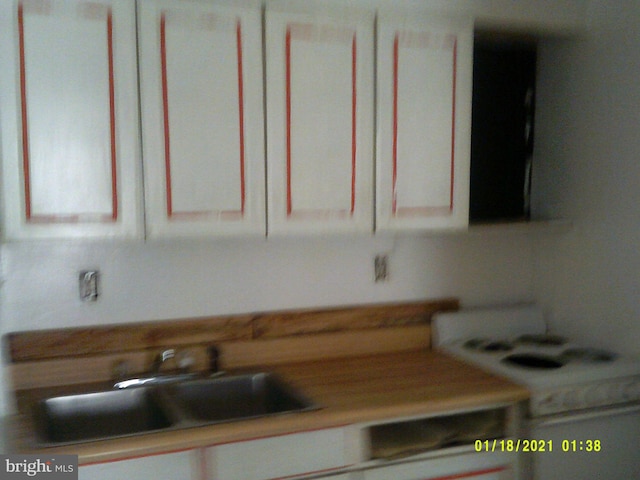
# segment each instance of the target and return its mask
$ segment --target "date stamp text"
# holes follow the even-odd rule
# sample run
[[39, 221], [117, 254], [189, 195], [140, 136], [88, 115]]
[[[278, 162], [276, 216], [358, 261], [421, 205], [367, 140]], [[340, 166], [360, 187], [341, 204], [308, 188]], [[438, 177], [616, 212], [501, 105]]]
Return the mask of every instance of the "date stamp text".
[[556, 451], [569, 452], [601, 452], [603, 448], [601, 440], [593, 439], [580, 440], [574, 439], [565, 439], [560, 441], [536, 439], [494, 439], [490, 440], [477, 440], [474, 442], [475, 452], [552, 452]]

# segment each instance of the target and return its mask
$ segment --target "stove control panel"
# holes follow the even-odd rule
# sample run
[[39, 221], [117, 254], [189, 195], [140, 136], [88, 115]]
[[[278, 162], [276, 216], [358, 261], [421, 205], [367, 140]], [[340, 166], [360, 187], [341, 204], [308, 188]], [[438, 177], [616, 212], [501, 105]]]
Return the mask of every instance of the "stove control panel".
[[640, 376], [618, 378], [602, 382], [569, 386], [537, 393], [532, 396], [530, 403], [531, 414], [535, 417], [592, 408], [620, 405], [627, 403], [640, 402]]

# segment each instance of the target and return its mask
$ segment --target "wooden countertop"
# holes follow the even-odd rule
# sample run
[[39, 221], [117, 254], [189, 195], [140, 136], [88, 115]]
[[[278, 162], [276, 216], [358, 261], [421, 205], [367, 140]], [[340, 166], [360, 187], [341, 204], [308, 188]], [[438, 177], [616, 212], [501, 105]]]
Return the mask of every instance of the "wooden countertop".
[[[278, 373], [288, 382], [321, 406], [317, 411], [281, 415], [167, 432], [146, 434], [132, 437], [43, 449], [33, 448], [33, 432], [24, 414], [9, 418], [9, 452], [78, 454], [80, 464], [86, 464], [182, 450], [232, 442], [408, 416], [430, 415], [497, 404], [517, 402], [528, 398], [529, 393], [525, 388], [461, 362], [443, 353], [422, 350], [406, 352], [373, 355], [272, 366], [267, 369]], [[25, 405], [25, 398], [34, 396], [34, 392], [22, 391], [18, 398]]]

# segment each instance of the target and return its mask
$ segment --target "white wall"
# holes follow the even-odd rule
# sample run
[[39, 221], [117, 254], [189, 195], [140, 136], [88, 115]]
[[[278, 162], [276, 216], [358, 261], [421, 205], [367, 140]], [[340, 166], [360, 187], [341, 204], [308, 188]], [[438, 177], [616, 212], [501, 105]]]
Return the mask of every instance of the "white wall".
[[546, 44], [541, 51], [536, 142], [536, 207], [538, 212], [556, 214], [573, 220], [575, 227], [569, 235], [542, 240], [537, 247], [536, 294], [548, 311], [554, 328], [571, 336], [627, 352], [640, 353], [640, 16], [640, 3], [636, 0], [598, 0], [591, 3], [592, 34], [579, 40]]
[[[305, 307], [347, 305], [457, 296], [467, 305], [529, 300], [532, 289], [532, 247], [529, 237], [517, 235], [469, 235], [379, 237], [350, 237], [238, 240], [137, 244], [70, 242], [15, 243], [2, 246], [2, 275], [5, 281], [0, 292], [0, 327], [2, 332], [176, 318]], [[96, 303], [81, 303], [78, 293], [78, 271], [88, 268], [99, 268], [101, 295]], [[376, 253], [389, 253], [390, 282], [376, 284], [373, 280], [373, 259]]]
[[[528, 297], [532, 285], [530, 241], [525, 238], [515, 241], [497, 236], [475, 236], [445, 235], [440, 237], [411, 237], [385, 238], [353, 237], [259, 240], [227, 240], [205, 243], [192, 242], [156, 244], [54, 243], [7, 244], [3, 248], [4, 278], [1, 310], [4, 331], [24, 330], [163, 319], [292, 308], [370, 303], [455, 296], [470, 304]], [[88, 268], [99, 268], [101, 295], [96, 303], [82, 303], [78, 295], [78, 271]], [[390, 282], [375, 284], [373, 277], [373, 259], [376, 253], [390, 253]]]

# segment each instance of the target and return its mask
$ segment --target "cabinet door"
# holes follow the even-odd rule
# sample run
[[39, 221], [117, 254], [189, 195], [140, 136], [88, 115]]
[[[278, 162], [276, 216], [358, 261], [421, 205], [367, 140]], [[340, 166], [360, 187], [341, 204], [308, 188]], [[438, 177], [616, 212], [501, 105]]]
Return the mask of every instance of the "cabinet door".
[[262, 44], [260, 3], [240, 2], [223, 4], [208, 2], [162, 0], [158, 1], [140, 0], [139, 7], [140, 72], [147, 225], [147, 236], [206, 235], [254, 233], [265, 235], [265, 200]]
[[281, 10], [278, 3], [268, 3], [266, 13], [267, 123], [268, 213], [269, 233], [308, 232], [372, 231], [373, 209], [373, 38], [374, 17], [370, 11], [334, 10], [320, 2], [306, 2], [295, 11], [290, 1], [287, 10]]
[[325, 474], [345, 468], [349, 463], [345, 430], [340, 428], [335, 428], [301, 433], [284, 435], [241, 442], [224, 444], [210, 448], [205, 451], [205, 461], [211, 467], [210, 476], [211, 480], [265, 480]]
[[186, 451], [174, 453], [150, 456], [133, 459], [102, 463], [79, 467], [79, 480], [112, 480], [116, 479], [139, 480], [146, 480], [150, 479], [159, 480], [198, 480], [200, 473], [200, 460], [197, 451]]
[[513, 454], [505, 453], [505, 457], [499, 457], [503, 454], [472, 453], [472, 454], [449, 456], [374, 468], [364, 471], [364, 480], [450, 480], [454, 479], [477, 480], [514, 480], [518, 477], [516, 473], [517, 460]]
[[377, 155], [376, 226], [377, 230], [463, 228], [468, 224], [472, 68], [472, 22], [444, 19], [421, 13], [414, 13], [405, 16], [383, 11], [378, 16], [377, 75]]
[[[461, 473], [453, 473], [435, 477], [429, 476], [428, 471], [417, 472], [411, 476], [406, 476], [398, 477], [396, 472], [392, 472], [385, 473], [383, 472], [365, 473], [365, 480], [454, 480], [510, 480], [516, 478], [511, 474], [509, 474], [506, 468], [497, 467], [493, 469], [472, 471]], [[411, 475], [410, 472], [404, 475]]]
[[80, 237], [135, 237], [141, 235], [140, 168], [138, 129], [136, 42], [134, 1], [112, 0], [5, 0], [0, 6], [0, 98], [4, 199], [4, 236], [9, 238]]

